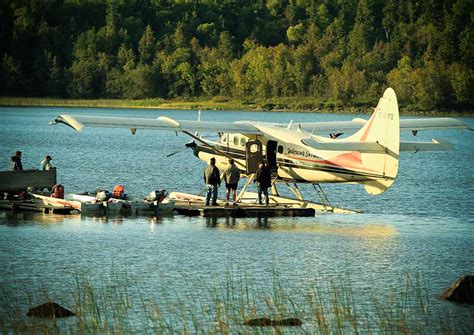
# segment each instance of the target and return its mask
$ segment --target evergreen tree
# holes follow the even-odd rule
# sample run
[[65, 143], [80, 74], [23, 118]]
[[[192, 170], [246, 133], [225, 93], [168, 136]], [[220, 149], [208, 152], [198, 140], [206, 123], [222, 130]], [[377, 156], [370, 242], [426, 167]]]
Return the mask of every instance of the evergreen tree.
[[224, 96], [246, 98], [270, 98], [284, 96], [314, 96], [345, 104], [363, 100], [374, 103], [387, 85], [394, 87], [402, 107], [427, 109], [456, 107], [473, 108], [474, 46], [472, 0], [425, 1], [409, 0], [349, 0], [327, 1], [302, 0], [228, 1], [176, 1], [154, 0], [128, 1], [23, 1], [3, 1], [0, 7], [0, 94], [19, 96], [54, 96], [80, 98], [122, 98]]

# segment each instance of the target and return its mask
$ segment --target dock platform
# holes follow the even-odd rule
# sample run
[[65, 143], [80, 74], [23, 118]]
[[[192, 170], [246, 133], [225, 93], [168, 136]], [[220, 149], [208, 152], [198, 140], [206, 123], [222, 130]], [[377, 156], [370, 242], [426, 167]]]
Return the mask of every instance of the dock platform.
[[27, 200], [0, 200], [0, 210], [26, 211], [33, 211], [46, 213], [63, 214], [70, 214], [72, 210], [71, 208], [67, 208], [56, 206], [42, 204], [35, 202]]
[[222, 204], [218, 204], [217, 206], [204, 206], [204, 204], [188, 204], [183, 203], [175, 205], [175, 209], [179, 214], [189, 216], [218, 217], [276, 217], [280, 216], [295, 217], [313, 217], [316, 211], [312, 208], [299, 208], [273, 205], [265, 206], [257, 206], [249, 204], [240, 203], [236, 206], [229, 206], [227, 207]]
[[361, 212], [358, 211], [335, 207], [312, 202], [303, 201], [275, 196], [270, 196], [270, 204], [267, 206], [255, 204], [256, 193], [246, 193], [245, 198], [235, 206], [229, 205], [227, 207], [225, 201], [217, 200], [217, 206], [205, 206], [205, 198], [202, 196], [176, 192], [171, 192], [169, 198], [175, 202], [175, 210], [180, 214], [190, 216], [217, 217], [274, 217], [278, 216], [297, 217], [302, 217], [315, 216], [316, 213], [320, 214], [325, 213], [351, 214]]

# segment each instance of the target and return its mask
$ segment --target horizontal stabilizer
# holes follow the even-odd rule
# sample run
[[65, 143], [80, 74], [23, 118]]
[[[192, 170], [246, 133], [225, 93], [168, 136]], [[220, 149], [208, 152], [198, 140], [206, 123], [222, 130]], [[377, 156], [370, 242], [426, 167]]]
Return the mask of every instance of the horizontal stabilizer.
[[[429, 130], [458, 129], [462, 130], [463, 129], [474, 130], [471, 126], [460, 120], [453, 118], [428, 118], [411, 119], [400, 119], [400, 131]], [[317, 122], [302, 123], [294, 122], [291, 125], [291, 129], [297, 129], [314, 134], [330, 132], [346, 132], [346, 133], [358, 130], [369, 121], [361, 118], [355, 118], [350, 121], [339, 121]], [[253, 122], [257, 125], [260, 124], [264, 125], [266, 122]], [[270, 124], [276, 126], [287, 127], [286, 125]]]
[[[363, 153], [386, 153], [386, 148], [376, 142], [322, 142], [312, 139], [303, 139], [302, 143], [318, 150], [345, 151], [357, 151]], [[454, 147], [450, 142], [440, 139], [433, 139], [432, 142], [400, 142], [400, 151], [408, 152], [429, 151], [445, 151], [450, 150]]]
[[364, 142], [360, 141], [354, 142], [345, 142], [341, 141], [327, 142], [321, 142], [314, 139], [308, 138], [310, 139], [303, 139], [301, 142], [306, 145], [318, 150], [344, 151], [357, 151], [363, 153], [385, 153], [386, 151], [383, 146], [376, 142]]
[[400, 151], [405, 151], [405, 152], [409, 151], [413, 152], [424, 151], [443, 151], [450, 150], [454, 147], [450, 142], [440, 139], [433, 139], [432, 142], [400, 142]]

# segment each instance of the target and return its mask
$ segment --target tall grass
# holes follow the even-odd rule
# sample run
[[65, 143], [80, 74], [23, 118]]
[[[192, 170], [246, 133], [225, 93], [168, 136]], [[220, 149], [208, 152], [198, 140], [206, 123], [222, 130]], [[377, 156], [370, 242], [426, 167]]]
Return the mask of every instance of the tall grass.
[[[211, 280], [198, 289], [195, 282], [188, 281], [179, 293], [161, 291], [150, 293], [150, 288], [127, 274], [113, 274], [100, 280], [77, 274], [74, 277], [74, 285], [66, 295], [52, 297], [51, 288], [45, 287], [38, 293], [20, 292], [15, 299], [9, 299], [10, 294], [2, 294], [1, 301], [3, 309], [0, 319], [0, 330], [4, 333], [42, 333], [46, 334], [73, 333], [190, 333], [194, 334], [275, 333], [331, 334], [402, 333], [454, 333], [455, 325], [434, 315], [430, 308], [427, 283], [417, 272], [400, 279], [406, 284], [402, 292], [386, 291], [381, 295], [376, 295], [374, 291], [359, 292], [352, 287], [350, 274], [346, 273], [338, 276], [324, 276], [306, 275], [296, 289], [281, 278], [278, 272], [274, 270], [269, 279], [231, 271], [220, 275], [214, 274]], [[75, 312], [77, 316], [63, 319], [53, 319], [27, 318], [26, 313], [28, 308], [52, 299]], [[303, 321], [302, 327], [295, 328], [277, 327], [251, 327], [243, 325], [244, 321], [261, 317], [280, 319], [297, 317]]]

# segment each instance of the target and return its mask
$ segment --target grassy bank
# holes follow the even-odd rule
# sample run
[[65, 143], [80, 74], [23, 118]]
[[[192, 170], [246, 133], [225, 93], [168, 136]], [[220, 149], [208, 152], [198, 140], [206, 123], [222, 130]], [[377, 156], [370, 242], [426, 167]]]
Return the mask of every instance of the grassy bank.
[[[337, 101], [327, 101], [310, 97], [291, 97], [264, 99], [233, 99], [225, 97], [203, 98], [198, 98], [187, 100], [168, 100], [156, 98], [152, 99], [131, 100], [111, 99], [95, 99], [91, 100], [83, 99], [66, 99], [44, 98], [20, 97], [0, 97], [0, 106], [21, 106], [28, 107], [32, 106], [51, 107], [75, 107], [98, 108], [126, 108], [131, 109], [135, 108], [154, 109], [227, 110], [259, 111], [300, 112], [316, 112], [371, 114], [372, 108], [376, 106], [377, 101], [354, 101], [349, 105], [345, 105]], [[468, 110], [419, 111], [410, 110], [402, 106], [399, 111], [403, 115], [451, 116], [474, 116], [474, 111]]]
[[[449, 315], [434, 311], [428, 301], [430, 294], [425, 282], [416, 274], [400, 278], [401, 293], [378, 287], [379, 293], [373, 289], [360, 292], [352, 287], [350, 275], [345, 274], [335, 277], [320, 277], [312, 275], [301, 279], [301, 284], [297, 290], [288, 288], [285, 281], [275, 272], [268, 278], [253, 278], [245, 274], [235, 274], [228, 272], [218, 276], [214, 275], [212, 280], [194, 283], [188, 278], [182, 292], [168, 292], [125, 274], [114, 275], [95, 281], [81, 274], [70, 280], [68, 293], [60, 294], [54, 293], [53, 287], [43, 287], [40, 293], [22, 292], [22, 299], [4, 293], [0, 299], [3, 309], [9, 309], [4, 315], [0, 315], [0, 328], [3, 333], [190, 333], [200, 334], [215, 333], [223, 334], [242, 333], [283, 333], [292, 328], [276, 327], [252, 327], [244, 325], [246, 321], [267, 316], [272, 319], [297, 318], [303, 322], [302, 326], [291, 331], [306, 334], [383, 333], [453, 333], [455, 329], [461, 331], [460, 324], [455, 325]], [[48, 301], [55, 301], [74, 312], [76, 316], [64, 319], [51, 319], [29, 318], [25, 316], [28, 308]]]

